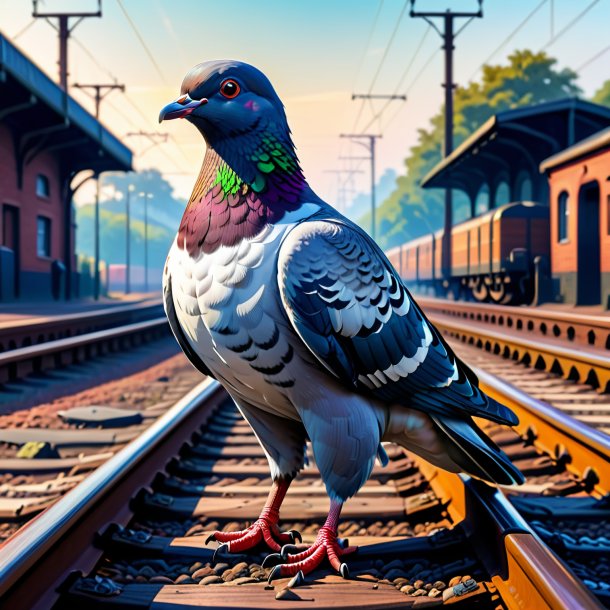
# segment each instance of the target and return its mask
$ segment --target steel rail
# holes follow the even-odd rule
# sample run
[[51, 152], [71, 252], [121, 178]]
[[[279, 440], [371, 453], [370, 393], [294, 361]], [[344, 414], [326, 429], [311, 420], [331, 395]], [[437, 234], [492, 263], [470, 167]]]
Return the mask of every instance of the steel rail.
[[486, 324], [508, 327], [512, 332], [535, 333], [544, 337], [548, 336], [565, 341], [590, 347], [594, 346], [598, 349], [608, 349], [610, 338], [610, 315], [588, 314], [573, 311], [567, 312], [550, 309], [531, 307], [508, 306], [457, 301], [418, 296], [417, 301], [430, 316], [438, 313], [460, 319], [466, 319]]
[[504, 602], [510, 610], [533, 608], [537, 610], [601, 610], [603, 606], [573, 573], [538, 536], [510, 503], [502, 491], [466, 475], [452, 473], [436, 468], [415, 455], [416, 461], [441, 502], [447, 505], [447, 511], [454, 523], [461, 523]]
[[543, 308], [477, 303], [417, 296], [417, 301], [425, 311], [441, 310], [455, 314], [455, 312], [488, 314], [497, 316], [502, 314], [515, 317], [534, 318], [547, 322], [553, 322], [557, 321], [587, 325], [593, 324], [610, 331], [610, 315], [585, 314], [578, 312], [565, 312], [557, 310]]
[[593, 350], [566, 346], [557, 341], [541, 340], [531, 340], [512, 334], [486, 328], [481, 324], [477, 324], [464, 321], [455, 321], [448, 316], [432, 314], [428, 317], [437, 327], [466, 342], [474, 343], [479, 341], [483, 343], [495, 343], [499, 348], [495, 353], [508, 350], [508, 354], [513, 358], [516, 353], [519, 360], [523, 360], [524, 354], [528, 354], [533, 364], [539, 364], [540, 357], [544, 365], [544, 370], [551, 370], [555, 361], [559, 364], [566, 378], [570, 375], [573, 367], [578, 373], [580, 378], [585, 383], [593, 371], [597, 378], [597, 386], [602, 391], [606, 391], [610, 383], [610, 358], [602, 352]]
[[610, 437], [550, 405], [531, 396], [507, 382], [482, 370], [474, 368], [482, 389], [493, 398], [511, 408], [519, 416], [520, 422], [515, 428], [524, 437], [529, 429], [534, 431], [536, 437], [534, 442], [542, 451], [552, 455], [559, 455], [562, 447], [569, 452], [569, 460], [565, 467], [582, 479], [588, 469], [592, 469], [596, 477], [595, 491], [600, 497], [610, 492]]
[[42, 316], [35, 317], [31, 316], [21, 319], [16, 319], [0, 322], [0, 333], [4, 334], [4, 330], [13, 331], [22, 327], [28, 330], [33, 330], [42, 329], [62, 324], [66, 322], [72, 324], [76, 322], [89, 321], [97, 323], [103, 318], [109, 318], [127, 313], [137, 313], [149, 309], [159, 308], [162, 304], [161, 298], [130, 304], [113, 306], [100, 309], [91, 309], [84, 311], [46, 317]]
[[[146, 474], [163, 468], [167, 460], [178, 452], [185, 439], [189, 437], [195, 427], [202, 424], [224, 395], [217, 381], [205, 379], [157, 420], [138, 437], [97, 469], [81, 483], [20, 530], [3, 545], [0, 554], [0, 594], [4, 607], [49, 608], [58, 595], [56, 589], [73, 569], [92, 569], [102, 552], [92, 548], [92, 537], [111, 522], [126, 524], [131, 514], [125, 499], [131, 497], [147, 481]], [[47, 592], [40, 598], [40, 591]]]

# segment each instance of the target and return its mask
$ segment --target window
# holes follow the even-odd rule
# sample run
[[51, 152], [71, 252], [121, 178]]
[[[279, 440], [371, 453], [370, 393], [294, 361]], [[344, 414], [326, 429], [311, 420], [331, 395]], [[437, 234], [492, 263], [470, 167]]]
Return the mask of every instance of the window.
[[557, 236], [558, 242], [566, 242], [568, 239], [568, 224], [569, 208], [568, 193], [564, 191], [560, 193], [558, 199], [557, 214], [558, 222], [558, 234]]
[[40, 216], [37, 219], [37, 255], [40, 257], [50, 257], [51, 253], [51, 239], [50, 235], [51, 231], [51, 219]]
[[475, 214], [477, 216], [486, 212], [490, 209], [490, 193], [488, 185], [484, 184], [480, 189], [477, 196], [475, 203]]
[[38, 174], [36, 180], [36, 195], [40, 197], [48, 198], [50, 195], [50, 186], [49, 182], [48, 177], [42, 174]]
[[498, 185], [496, 189], [495, 196], [495, 206], [497, 207], [505, 204], [510, 202], [510, 191], [508, 183], [505, 181], [501, 181]]

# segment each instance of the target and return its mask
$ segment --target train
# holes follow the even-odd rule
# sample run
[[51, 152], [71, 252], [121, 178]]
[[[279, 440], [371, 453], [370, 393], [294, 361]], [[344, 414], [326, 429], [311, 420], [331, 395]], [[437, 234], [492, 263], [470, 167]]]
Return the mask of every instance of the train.
[[448, 278], [443, 275], [442, 268], [444, 236], [444, 230], [431, 233], [389, 250], [386, 254], [403, 279], [418, 292], [435, 296], [451, 296], [451, 298], [503, 304], [530, 303], [535, 295], [537, 261], [548, 260], [550, 248], [549, 207], [532, 201], [519, 201], [506, 204], [473, 218], [454, 225], [451, 232], [451, 272]]

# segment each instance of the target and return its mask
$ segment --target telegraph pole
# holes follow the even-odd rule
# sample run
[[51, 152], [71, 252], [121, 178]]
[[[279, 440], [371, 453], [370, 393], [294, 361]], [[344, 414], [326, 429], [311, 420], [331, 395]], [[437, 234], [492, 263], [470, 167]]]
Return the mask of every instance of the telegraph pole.
[[82, 84], [76, 83], [72, 86], [86, 91], [88, 89], [93, 89], [95, 93], [89, 95], [95, 100], [95, 117], [99, 120], [100, 109], [101, 101], [110, 93], [114, 90], [119, 90], [123, 92], [125, 91], [125, 85], [116, 83], [112, 84]]
[[[467, 23], [455, 34], [454, 29], [454, 23], [456, 19], [466, 18], [470, 20], [483, 17], [482, 6], [484, 0], [478, 0], [479, 10], [475, 12], [452, 12], [449, 8], [444, 12], [423, 12], [415, 11], [415, 0], [410, 0], [411, 4], [410, 17], [423, 18], [443, 38], [443, 47], [445, 58], [445, 81], [442, 85], [445, 89], [445, 120], [443, 156], [447, 157], [453, 150], [453, 93], [456, 85], [453, 80], [453, 52], [455, 48], [454, 43], [455, 38]], [[451, 272], [451, 246], [452, 214], [452, 189], [446, 188], [445, 193], [444, 228], [442, 250], [443, 257], [442, 264], [443, 277], [448, 278]], [[432, 20], [437, 18], [443, 20], [443, 29], [442, 32]]]
[[[79, 23], [84, 19], [88, 17], [101, 17], [102, 13], [101, 0], [98, 0], [98, 10], [94, 12], [38, 12], [38, 0], [33, 0], [33, 9], [32, 16], [35, 18], [43, 18], [57, 30], [59, 35], [59, 80], [61, 88], [66, 92], [68, 88], [68, 41], [70, 34]], [[70, 26], [70, 18], [75, 18], [77, 21]], [[58, 25], [54, 24], [50, 19], [58, 19]]]
[[[375, 240], [376, 226], [376, 212], [375, 189], [375, 150], [376, 140], [383, 137], [379, 134], [341, 134], [340, 137], [351, 139], [356, 143], [367, 148], [369, 155], [368, 159], [370, 160], [371, 164], [371, 237]], [[363, 139], [368, 140], [368, 142], [360, 141]]]
[[[364, 173], [360, 170], [352, 169], [331, 169], [329, 170], [324, 170], [324, 173], [328, 173], [335, 174], [338, 180], [338, 205], [341, 201], [342, 208], [344, 207], [343, 204], [346, 204], [345, 195], [346, 190], [345, 186], [341, 186], [340, 177], [341, 175], [346, 174], [348, 175], [348, 179], [351, 175], [358, 173], [359, 174]], [[345, 212], [345, 209], [340, 209], [342, 213]]]
[[[100, 249], [100, 226], [99, 211], [100, 189], [99, 174], [96, 174], [96, 191], [95, 198], [94, 231], [94, 299], [98, 301], [100, 293], [100, 279], [99, 275]], [[110, 93], [115, 90], [125, 91], [125, 85], [121, 84], [79, 84], [77, 83], [72, 86], [83, 90], [94, 89], [94, 95], [87, 93], [95, 100], [95, 118], [99, 120], [101, 101]]]

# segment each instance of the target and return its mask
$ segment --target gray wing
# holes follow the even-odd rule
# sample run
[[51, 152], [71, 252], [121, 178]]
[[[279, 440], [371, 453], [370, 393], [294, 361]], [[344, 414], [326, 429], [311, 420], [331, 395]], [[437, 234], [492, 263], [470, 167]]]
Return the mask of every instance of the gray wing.
[[294, 327], [309, 349], [326, 368], [347, 385], [358, 391], [371, 394], [387, 403], [395, 403], [422, 410], [428, 414], [455, 417], [474, 415], [513, 425], [518, 422], [513, 412], [479, 391], [476, 376], [455, 355], [413, 300], [396, 272], [376, 244], [360, 229], [345, 220], [318, 220], [300, 223], [287, 237], [281, 247], [278, 262], [278, 283], [284, 308]]

